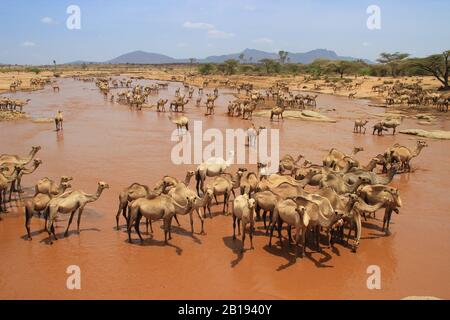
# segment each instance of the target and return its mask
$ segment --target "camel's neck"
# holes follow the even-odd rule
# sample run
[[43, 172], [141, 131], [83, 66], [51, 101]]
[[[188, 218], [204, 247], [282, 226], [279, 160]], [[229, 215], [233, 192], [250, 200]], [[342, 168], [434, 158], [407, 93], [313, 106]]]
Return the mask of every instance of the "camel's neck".
[[27, 164], [32, 161], [34, 157], [38, 151], [37, 149], [32, 149], [28, 156], [28, 157], [25, 158], [23, 162], [25, 164]]
[[189, 175], [186, 175], [184, 182], [185, 185], [188, 186], [189, 186], [192, 176], [193, 175], [187, 174]]
[[370, 161], [367, 165], [363, 167], [363, 170], [371, 172], [375, 169], [376, 165], [376, 162], [374, 161]]
[[355, 209], [356, 208], [361, 211], [363, 211], [369, 213], [373, 213], [377, 211], [382, 208], [384, 204], [381, 202], [380, 202], [375, 205], [369, 205], [364, 201], [360, 199], [355, 205]]
[[415, 157], [419, 156], [423, 148], [423, 146], [417, 146], [415, 150], [413, 151], [412, 156]]
[[354, 184], [349, 186], [350, 185], [346, 184], [349, 191], [349, 192], [354, 193], [359, 187], [363, 182], [363, 180], [362, 179], [358, 179]]
[[92, 195], [88, 195], [85, 197], [89, 200], [86, 202], [93, 202], [97, 200], [98, 200], [102, 193], [104, 189], [103, 188], [99, 186], [96, 193]]
[[22, 170], [23, 174], [30, 174], [34, 173], [39, 166], [39, 164], [34, 164], [32, 168], [23, 170], [23, 172]]
[[233, 188], [237, 188], [240, 187], [241, 180], [241, 176], [243, 175], [240, 174], [238, 172], [233, 180]]
[[15, 180], [16, 180], [21, 171], [20, 169], [15, 169], [11, 175], [7, 177], [5, 175], [5, 178], [9, 181], [7, 182], [11, 182]]

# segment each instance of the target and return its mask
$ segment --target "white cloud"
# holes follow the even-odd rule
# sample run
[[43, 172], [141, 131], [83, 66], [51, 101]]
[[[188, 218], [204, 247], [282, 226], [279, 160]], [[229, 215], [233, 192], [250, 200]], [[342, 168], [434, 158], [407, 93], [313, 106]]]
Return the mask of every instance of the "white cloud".
[[52, 24], [56, 24], [56, 21], [52, 19], [54, 18], [49, 17], [45, 17], [41, 19], [41, 21], [42, 23], [51, 25]]
[[26, 41], [21, 44], [23, 47], [32, 47], [36, 46], [36, 43], [30, 41]]
[[254, 43], [263, 44], [273, 44], [274, 42], [273, 40], [269, 38], [264, 37], [262, 38], [261, 38], [253, 40]]
[[208, 36], [211, 38], [226, 39], [231, 38], [235, 36], [233, 33], [230, 33], [222, 31], [215, 29], [210, 29], [212, 30], [208, 30]]
[[208, 23], [200, 22], [194, 22], [186, 21], [183, 25], [184, 28], [195, 29], [205, 29], [207, 30], [214, 29], [214, 25]]

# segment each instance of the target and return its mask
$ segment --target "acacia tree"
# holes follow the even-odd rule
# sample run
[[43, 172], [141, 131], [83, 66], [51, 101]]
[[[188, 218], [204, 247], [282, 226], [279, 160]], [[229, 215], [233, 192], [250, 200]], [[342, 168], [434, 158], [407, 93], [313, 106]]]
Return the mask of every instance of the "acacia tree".
[[231, 75], [235, 73], [238, 65], [239, 63], [238, 61], [233, 59], [229, 59], [224, 62], [224, 70], [226, 74]]
[[352, 68], [352, 63], [348, 61], [345, 61], [342, 60], [338, 61], [330, 62], [329, 66], [328, 66], [331, 71], [339, 74], [341, 79], [343, 78], [345, 73]]
[[376, 60], [380, 63], [387, 65], [391, 69], [391, 73], [392, 77], [396, 77], [398, 66], [401, 61], [409, 57], [409, 54], [405, 53], [396, 52], [394, 53], [381, 53], [379, 58]]
[[286, 60], [288, 57], [288, 55], [289, 53], [285, 51], [281, 50], [280, 52], [279, 50], [278, 56], [279, 54], [279, 59], [282, 64], [285, 64]]
[[425, 58], [419, 59], [413, 59], [413, 65], [424, 71], [431, 74], [439, 81], [443, 84], [442, 90], [450, 90], [449, 81], [450, 66], [449, 61], [450, 50], [446, 50], [441, 54], [432, 55]]

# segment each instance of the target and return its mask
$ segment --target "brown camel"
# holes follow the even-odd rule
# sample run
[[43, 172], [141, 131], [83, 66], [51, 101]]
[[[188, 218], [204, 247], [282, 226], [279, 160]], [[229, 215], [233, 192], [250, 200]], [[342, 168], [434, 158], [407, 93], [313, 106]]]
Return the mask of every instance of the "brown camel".
[[52, 233], [56, 241], [57, 239], [55, 232], [54, 223], [59, 213], [66, 214], [70, 214], [68, 225], [64, 235], [66, 237], [68, 236], [68, 232], [74, 215], [78, 209], [77, 229], [77, 233], [80, 234], [80, 223], [82, 214], [84, 209], [87, 204], [98, 200], [104, 189], [110, 188], [108, 184], [100, 181], [98, 184], [97, 192], [94, 194], [88, 194], [81, 191], [66, 191], [59, 197], [51, 199], [47, 207], [48, 213], [47, 215], [48, 219], [46, 227], [49, 237], [50, 244], [54, 243], [53, 242], [51, 237]]

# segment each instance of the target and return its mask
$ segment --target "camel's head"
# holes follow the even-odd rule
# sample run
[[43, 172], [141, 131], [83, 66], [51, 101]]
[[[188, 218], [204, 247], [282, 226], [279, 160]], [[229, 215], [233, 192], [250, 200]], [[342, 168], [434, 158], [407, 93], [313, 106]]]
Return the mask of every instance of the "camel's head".
[[264, 164], [259, 162], [258, 161], [257, 166], [258, 169], [265, 168], [267, 167], [267, 164]]
[[206, 189], [205, 194], [207, 197], [211, 199], [213, 197], [214, 193], [213, 189], [209, 187], [209, 188]]
[[32, 149], [33, 152], [39, 152], [37, 151], [41, 150], [41, 146], [33, 146]]
[[239, 168], [238, 171], [243, 172], [241, 173], [246, 172], [249, 170], [245, 168]]
[[33, 166], [38, 166], [42, 164], [42, 160], [38, 159], [34, 159], [33, 164], [35, 165]]
[[420, 140], [417, 141], [417, 146], [422, 148], [424, 147], [428, 147], [428, 143], [427, 145], [426, 141]]
[[61, 179], [62, 182], [68, 182], [73, 180], [73, 177], [67, 176], [62, 176]]
[[307, 209], [303, 206], [298, 205], [296, 209], [296, 211], [301, 215], [299, 216], [303, 216], [306, 210]]
[[[255, 208], [255, 203], [256, 205], [255, 199], [251, 198], [253, 199], [249, 199], [248, 202], [248, 208], [251, 209]], [[248, 195], [243, 195], [246, 196], [247, 196], [248, 199]]]
[[396, 207], [401, 208], [402, 206], [402, 201], [401, 199], [399, 190], [395, 188], [390, 188], [389, 191], [392, 196], [394, 204]]
[[9, 171], [9, 168], [7, 167], [0, 167], [0, 173], [4, 172]]
[[362, 147], [354, 147], [353, 152], [355, 154], [357, 154], [359, 152], [363, 152], [364, 150], [364, 148]]
[[64, 182], [60, 184], [62, 185], [61, 186], [63, 190], [67, 190], [67, 189], [72, 187], [71, 183], [69, 182]]
[[189, 178], [194, 176], [195, 174], [195, 172], [193, 171], [187, 171], [187, 177], [189, 177]]
[[105, 182], [102, 181], [98, 182], [98, 184], [99, 188], [103, 189], [107, 189], [110, 188], [109, 184]]

